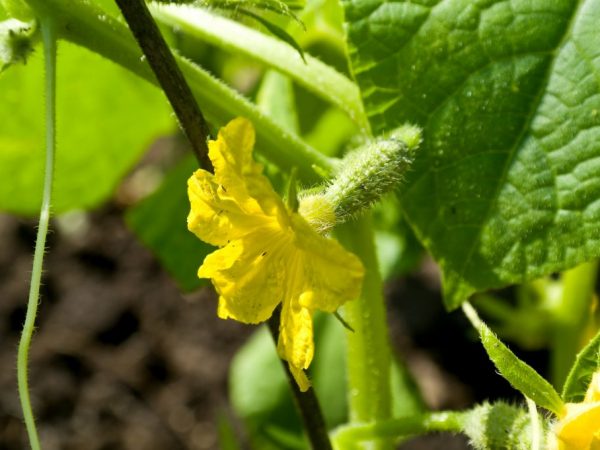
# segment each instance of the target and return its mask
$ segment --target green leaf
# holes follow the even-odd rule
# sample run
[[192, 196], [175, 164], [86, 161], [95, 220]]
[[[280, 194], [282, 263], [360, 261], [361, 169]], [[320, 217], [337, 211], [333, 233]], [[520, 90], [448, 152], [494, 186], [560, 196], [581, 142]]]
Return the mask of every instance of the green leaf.
[[313, 147], [318, 149], [323, 153], [329, 156], [339, 156], [351, 139], [358, 131], [356, 125], [340, 110], [332, 106], [326, 110], [311, 129], [304, 137], [307, 143]]
[[368, 116], [375, 134], [389, 130], [407, 121], [424, 127], [424, 143], [400, 196], [408, 221], [443, 269], [445, 304], [453, 309], [474, 292], [531, 279], [568, 268], [600, 255], [600, 178], [599, 174], [600, 148], [600, 26], [600, 0], [515, 1], [425, 0], [420, 1], [344, 0], [352, 69], [360, 88]]
[[465, 313], [479, 333], [481, 341], [488, 355], [500, 373], [513, 387], [532, 400], [539, 406], [560, 415], [563, 409], [563, 402], [550, 383], [541, 376], [530, 366], [521, 360], [503, 343], [496, 336], [478, 316], [468, 302], [463, 307]]
[[[154, 138], [171, 130], [173, 123], [161, 92], [131, 74], [91, 53], [69, 44], [60, 43], [58, 61], [57, 106], [58, 141], [53, 206], [53, 212], [95, 207], [110, 196], [121, 179], [131, 168]], [[2, 95], [0, 106], [0, 178], [4, 180], [0, 185], [0, 210], [27, 215], [37, 214], [41, 200], [44, 161], [43, 90], [42, 52], [36, 52], [29, 59], [26, 66], [12, 66], [0, 75], [0, 91]]]
[[218, 413], [217, 419], [218, 441], [220, 450], [241, 450], [241, 445], [238, 441], [235, 431], [235, 425], [229, 416], [224, 412]]
[[595, 336], [577, 356], [576, 360], [563, 386], [562, 397], [565, 402], [571, 402], [575, 403], [583, 401], [586, 392], [594, 373], [600, 370], [600, 331]]
[[236, 413], [246, 424], [249, 437], [254, 444], [253, 448], [275, 449], [280, 448], [303, 448], [298, 444], [302, 438], [302, 427], [294, 405], [282, 364], [277, 355], [274, 342], [266, 326], [261, 326], [250, 338], [235, 356], [230, 367], [229, 382], [231, 403]]
[[[297, 20], [297, 19], [293, 11], [302, 8], [304, 4], [304, 1], [285, 0], [287, 1], [273, 0], [201, 0], [193, 2], [197, 5], [230, 11], [237, 13], [243, 8], [253, 8], [258, 10], [275, 12], [274, 13]], [[176, 1], [171, 3], [192, 3], [192, 1]]]
[[405, 365], [396, 358], [392, 358], [390, 379], [392, 402], [392, 417], [410, 417], [425, 412], [427, 408], [415, 381]]
[[248, 10], [240, 9], [240, 12], [252, 18], [258, 22], [262, 25], [272, 34], [276, 37], [290, 46], [298, 52], [304, 63], [306, 63], [306, 61], [303, 50], [291, 35], [287, 33], [284, 29], [271, 22], [260, 16]]
[[315, 337], [315, 359], [311, 366], [310, 372], [314, 388], [323, 409], [326, 423], [330, 429], [343, 423], [347, 420], [346, 366], [346, 343], [344, 326], [331, 314], [317, 314], [315, 318], [315, 327], [318, 332]]
[[397, 196], [387, 195], [373, 208], [373, 214], [375, 230], [375, 242], [378, 259], [378, 264], [383, 279], [386, 280], [392, 277], [402, 275], [417, 268], [423, 255], [423, 250], [414, 234], [402, 216]]
[[215, 248], [203, 242], [187, 229], [187, 218], [190, 208], [187, 192], [187, 180], [198, 167], [197, 161], [190, 154], [168, 173], [160, 188], [154, 193], [127, 212], [126, 220], [128, 224], [143, 243], [150, 248], [166, 270], [172, 275], [183, 290], [190, 291], [207, 284], [207, 280], [199, 279], [197, 273], [199, 267], [208, 253], [212, 252]]
[[268, 70], [263, 77], [257, 96], [257, 104], [262, 111], [273, 118], [282, 128], [291, 132], [298, 133], [299, 129], [298, 120], [295, 104], [295, 99], [293, 85], [290, 79], [279, 73], [273, 70]]

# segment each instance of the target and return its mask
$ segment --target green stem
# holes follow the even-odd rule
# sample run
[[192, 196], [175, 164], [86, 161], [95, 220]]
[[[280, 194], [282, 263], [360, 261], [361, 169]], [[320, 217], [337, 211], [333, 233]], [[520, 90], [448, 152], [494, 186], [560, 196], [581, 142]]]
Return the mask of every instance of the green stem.
[[[377, 256], [375, 250], [371, 216], [368, 214], [355, 221], [338, 227], [338, 236], [343, 244], [361, 258], [366, 271], [360, 298], [347, 303], [344, 307], [345, 318], [355, 331], [347, 331], [348, 356], [347, 360], [348, 370], [350, 421], [355, 423], [384, 420], [391, 418], [391, 393], [390, 382], [391, 354], [388, 340], [386, 314], [382, 280], [378, 270]], [[379, 441], [374, 448], [388, 448], [389, 442]]]
[[551, 371], [553, 384], [558, 387], [562, 386], [568, 374], [578, 352], [581, 348], [583, 339], [590, 316], [591, 306], [598, 269], [598, 261], [592, 261], [563, 272], [561, 279], [563, 289], [560, 302], [554, 309], [555, 324], [553, 330], [551, 353]]
[[153, 15], [159, 20], [184, 31], [189, 35], [228, 51], [239, 53], [262, 63], [288, 76], [307, 89], [343, 110], [361, 129], [366, 134], [370, 134], [370, 127], [364, 109], [358, 88], [350, 79], [310, 55], [305, 55], [306, 63], [292, 47], [278, 40], [228, 19], [198, 8], [187, 6], [154, 4], [151, 8]]
[[[236, 116], [242, 116], [252, 120], [257, 132], [257, 147], [266, 158], [286, 170], [297, 167], [299, 176], [305, 183], [319, 180], [320, 176], [313, 166], [317, 166], [327, 172], [333, 171], [336, 161], [316, 151], [296, 135], [285, 130], [255, 105], [201, 68], [184, 58], [176, 56], [176, 60], [192, 91], [197, 102], [202, 105], [208, 120], [217, 123], [224, 123]], [[80, 0], [26, 0], [39, 17], [48, 17], [54, 19], [58, 36], [89, 49], [111, 60], [150, 82], [157, 84], [157, 80], [127, 27], [91, 3]]]
[[46, 119], [46, 162], [43, 189], [43, 195], [34, 255], [26, 317], [18, 349], [17, 372], [18, 390], [29, 440], [32, 450], [37, 450], [41, 448], [31, 405], [28, 383], [28, 357], [37, 311], [46, 239], [49, 224], [55, 152], [55, 99], [56, 77], [56, 38], [54, 25], [51, 19], [46, 18], [41, 21], [41, 27], [44, 45], [46, 105], [45, 109]]
[[336, 448], [343, 450], [349, 450], [357, 447], [356, 443], [371, 441], [384, 438], [390, 441], [395, 441], [400, 438], [408, 436], [422, 435], [433, 432], [452, 432], [457, 433], [462, 431], [465, 414], [458, 412], [449, 411], [451, 412], [438, 412], [380, 421], [371, 423], [349, 425], [342, 427], [335, 431], [333, 439]]

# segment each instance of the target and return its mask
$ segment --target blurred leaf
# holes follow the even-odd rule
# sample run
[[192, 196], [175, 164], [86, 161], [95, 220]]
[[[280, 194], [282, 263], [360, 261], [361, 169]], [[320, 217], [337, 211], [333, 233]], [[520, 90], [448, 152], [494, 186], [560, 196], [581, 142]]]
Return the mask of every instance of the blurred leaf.
[[393, 357], [391, 368], [391, 376], [390, 380], [392, 400], [392, 417], [410, 417], [426, 411], [427, 409], [418, 387], [407, 368], [399, 359]]
[[345, 330], [342, 324], [331, 314], [321, 314], [315, 315], [315, 327], [318, 332], [315, 336], [315, 360], [311, 365], [312, 382], [322, 407], [326, 423], [329, 429], [341, 424], [347, 420], [346, 363], [346, 347]]
[[12, 18], [17, 19], [24, 22], [34, 22], [35, 18], [32, 11], [28, 5], [25, 0], [0, 0], [0, 20], [6, 16]]
[[477, 328], [480, 335], [481, 341], [488, 355], [500, 373], [513, 387], [532, 400], [539, 406], [547, 409], [558, 415], [562, 414], [563, 403], [560, 397], [549, 382], [542, 377], [530, 366], [521, 360], [503, 343], [494, 334], [477, 316], [475, 311], [467, 302], [465, 312]]
[[576, 360], [569, 374], [563, 387], [562, 397], [565, 402], [574, 402], [572, 403], [582, 402], [584, 398], [593, 374], [600, 369], [600, 330], [596, 335], [577, 356]]
[[206, 255], [215, 249], [201, 240], [187, 230], [187, 217], [190, 207], [187, 195], [187, 180], [198, 167], [198, 163], [192, 155], [188, 155], [175, 167], [168, 173], [159, 189], [127, 212], [126, 219], [129, 226], [144, 244], [151, 249], [166, 270], [172, 275], [183, 290], [191, 291], [205, 284], [209, 281], [197, 278], [197, 272]]
[[375, 135], [410, 121], [424, 128], [424, 143], [402, 190], [401, 204], [412, 227], [442, 268], [446, 306], [453, 309], [475, 292], [516, 283], [569, 268], [600, 255], [599, 211], [600, 181], [598, 166], [600, 154], [600, 61], [597, 57], [600, 47], [600, 1], [505, 2], [429, 1], [344, 0], [351, 63]]
[[334, 107], [329, 107], [322, 115], [314, 126], [304, 137], [308, 144], [329, 156], [339, 156], [345, 146], [358, 131], [356, 124], [350, 120], [350, 118], [339, 109]]
[[[166, 101], [160, 92], [126, 71], [81, 48], [61, 42], [59, 46], [57, 94], [57, 150], [53, 210], [57, 213], [71, 209], [92, 208], [109, 197], [121, 179], [130, 169], [154, 138], [172, 129], [173, 124]], [[27, 215], [37, 214], [41, 200], [44, 161], [43, 84], [42, 56], [39, 51], [31, 56], [26, 66], [12, 66], [0, 75], [0, 90], [3, 94], [0, 109], [0, 177], [6, 181], [0, 184], [0, 210]]]
[[345, 48], [344, 25], [344, 13], [340, 2], [336, 0], [308, 0], [306, 6], [299, 14], [306, 27], [305, 32], [297, 32], [302, 35], [297, 37], [307, 43], [317, 40], [324, 40], [329, 42], [332, 46], [340, 49], [345, 56], [346, 54]]
[[276, 351], [273, 340], [266, 326], [263, 325], [256, 331], [238, 352], [232, 362], [230, 372], [230, 393], [232, 404], [237, 413], [244, 419], [267, 416], [282, 403], [291, 401], [288, 391], [287, 380]]
[[238, 441], [233, 424], [226, 413], [223, 412], [218, 415], [217, 420], [217, 426], [219, 449], [222, 450], [241, 450], [241, 445]]
[[375, 242], [381, 274], [384, 280], [394, 276], [402, 275], [416, 268], [420, 261], [423, 254], [423, 249], [410, 228], [402, 216], [398, 199], [395, 195], [389, 195], [375, 206], [373, 216], [375, 228]]
[[295, 99], [292, 81], [287, 77], [273, 70], [268, 70], [264, 75], [257, 96], [257, 103], [262, 112], [270, 116], [284, 129], [298, 134], [298, 120], [295, 103]]
[[277, 355], [274, 342], [266, 326], [261, 326], [238, 352], [235, 356], [230, 367], [229, 382], [229, 396], [233, 407], [238, 416], [243, 419], [247, 427], [247, 433], [256, 448], [293, 448], [290, 442], [302, 442], [302, 427], [294, 405], [286, 376], [282, 364]]

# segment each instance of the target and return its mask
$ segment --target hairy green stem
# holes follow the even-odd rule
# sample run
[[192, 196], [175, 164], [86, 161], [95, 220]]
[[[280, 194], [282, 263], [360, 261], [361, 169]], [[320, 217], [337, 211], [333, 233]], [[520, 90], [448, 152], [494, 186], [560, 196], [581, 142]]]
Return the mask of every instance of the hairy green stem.
[[146, 5], [145, 0], [115, 0], [119, 7], [129, 27], [139, 44], [163, 91], [166, 95], [191, 145], [195, 155], [202, 167], [207, 170], [211, 170], [212, 165], [208, 155], [208, 148], [207, 141], [210, 136], [209, 127], [199, 107], [168, 46], [164, 40]]
[[33, 262], [26, 316], [18, 349], [17, 368], [18, 391], [29, 440], [32, 450], [37, 450], [41, 449], [30, 399], [28, 383], [28, 358], [32, 335], [34, 330], [38, 305], [46, 238], [49, 225], [54, 168], [55, 146], [55, 120], [56, 62], [56, 38], [54, 25], [51, 19], [46, 18], [41, 21], [41, 27], [44, 46], [46, 104], [45, 108], [46, 120], [46, 161], [43, 188], [43, 194]]
[[360, 423], [341, 427], [336, 430], [333, 437], [335, 448], [341, 450], [359, 449], [359, 443], [385, 438], [390, 441], [395, 441], [403, 437], [427, 434], [433, 432], [461, 432], [463, 428], [463, 423], [466, 417], [464, 413], [450, 411], [423, 414], [362, 424]]
[[[312, 182], [320, 179], [319, 171], [314, 171], [314, 165], [326, 172], [333, 171], [336, 161], [318, 152], [296, 135], [285, 130], [255, 105], [201, 68], [184, 58], [176, 56], [176, 60], [197, 101], [201, 104], [208, 120], [217, 123], [224, 123], [236, 116], [242, 116], [252, 120], [257, 132], [257, 148], [268, 159], [282, 168], [288, 170], [295, 166], [301, 179], [306, 182]], [[38, 17], [54, 18], [57, 36], [89, 49], [115, 62], [150, 82], [157, 84], [156, 78], [128, 29], [121, 23], [91, 3], [80, 0], [26, 0]]]
[[[391, 354], [387, 332], [388, 328], [387, 324], [382, 280], [378, 270], [378, 263], [375, 249], [371, 215], [367, 214], [357, 220], [338, 227], [338, 236], [343, 244], [361, 258], [365, 269], [361, 297], [344, 305], [344, 312], [346, 320], [355, 331], [346, 331], [348, 350], [347, 360], [348, 370], [350, 421], [355, 423], [385, 420], [391, 418], [391, 389], [390, 384]], [[385, 449], [389, 447], [389, 442], [381, 440], [369, 448]]]
[[551, 353], [551, 373], [553, 384], [557, 387], [561, 387], [565, 380], [577, 355], [583, 344], [583, 339], [590, 316], [591, 308], [598, 269], [598, 260], [585, 263], [570, 270], [563, 272], [561, 279], [562, 287], [562, 294], [560, 302], [554, 310], [555, 323], [553, 330]]
[[305, 62], [294, 49], [285, 43], [226, 18], [201, 9], [189, 6], [154, 4], [151, 8], [152, 13], [158, 20], [182, 30], [194, 37], [223, 49], [245, 55], [285, 74], [307, 89], [346, 112], [365, 134], [370, 134], [370, 126], [364, 110], [358, 87], [348, 78], [310, 55], [305, 55]]

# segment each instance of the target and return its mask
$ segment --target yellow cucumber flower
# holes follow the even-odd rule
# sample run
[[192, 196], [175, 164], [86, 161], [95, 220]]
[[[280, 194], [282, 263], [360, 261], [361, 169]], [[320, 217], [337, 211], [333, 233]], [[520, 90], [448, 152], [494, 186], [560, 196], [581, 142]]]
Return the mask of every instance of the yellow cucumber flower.
[[252, 124], [246, 119], [236, 118], [220, 130], [216, 141], [209, 141], [209, 155], [214, 167], [214, 175], [202, 169], [196, 171], [188, 181], [188, 193], [191, 204], [191, 211], [188, 217], [188, 228], [202, 240], [220, 248], [206, 257], [198, 272], [199, 278], [210, 278], [219, 296], [218, 315], [224, 319], [231, 318], [244, 323], [258, 323], [269, 319], [278, 303], [282, 302], [278, 354], [288, 362], [290, 369], [302, 391], [307, 390], [310, 384], [303, 370], [308, 368], [314, 353], [312, 314], [316, 309], [332, 313], [342, 304], [359, 296], [364, 270], [360, 260], [337, 242], [319, 235], [299, 213], [289, 212], [262, 172], [262, 166], [251, 159], [255, 136]]
[[594, 374], [582, 403], [567, 403], [561, 419], [556, 425], [555, 432], [558, 439], [558, 448], [561, 450], [600, 450], [600, 371]]

